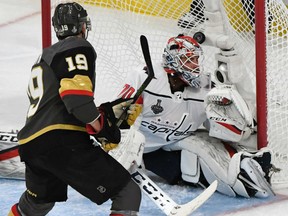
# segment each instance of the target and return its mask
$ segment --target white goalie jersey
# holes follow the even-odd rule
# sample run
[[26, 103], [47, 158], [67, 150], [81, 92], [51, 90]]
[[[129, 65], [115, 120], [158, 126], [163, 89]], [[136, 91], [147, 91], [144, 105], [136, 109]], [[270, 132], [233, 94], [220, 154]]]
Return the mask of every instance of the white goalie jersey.
[[[135, 125], [145, 137], [145, 153], [153, 151], [182, 139], [192, 134], [206, 121], [206, 117], [204, 99], [209, 90], [208, 88], [185, 88], [184, 92], [179, 92], [171, 93], [170, 87], [167, 75], [160, 63], [154, 65], [155, 77], [148, 86], [142, 95], [143, 101], [143, 109], [141, 114], [136, 120]], [[119, 96], [123, 98], [133, 97], [132, 96], [131, 92], [135, 93], [135, 90], [139, 88], [147, 76], [143, 70], [140, 71], [140, 76], [134, 74], [130, 76], [130, 80], [127, 81], [124, 88]], [[136, 76], [139, 80], [134, 80]]]

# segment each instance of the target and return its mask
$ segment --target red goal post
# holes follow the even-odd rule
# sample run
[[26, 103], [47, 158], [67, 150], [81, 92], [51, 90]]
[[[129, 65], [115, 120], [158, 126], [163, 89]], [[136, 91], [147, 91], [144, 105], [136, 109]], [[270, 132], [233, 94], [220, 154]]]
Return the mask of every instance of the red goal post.
[[266, 69], [266, 64], [263, 64], [263, 60], [267, 60], [266, 53], [266, 31], [265, 0], [256, 0], [255, 5], [255, 40], [256, 70], [256, 95], [257, 117], [257, 143], [259, 149], [268, 145], [267, 134], [267, 94], [266, 87], [267, 89], [266, 82], [267, 78]]
[[42, 33], [42, 47], [45, 48], [50, 46], [51, 44], [51, 12], [50, 8], [51, 4], [50, 0], [41, 0], [41, 9], [42, 27], [41, 25]]
[[[288, 77], [286, 72], [288, 67], [288, 43], [287, 39], [288, 25], [288, 14], [287, 9], [282, 0], [255, 0], [255, 5], [246, 6], [242, 0], [219, 0], [222, 23], [225, 32], [235, 43], [235, 49], [243, 61], [243, 65], [248, 75], [248, 79], [253, 83], [254, 87], [251, 92], [257, 96], [254, 97], [257, 116], [257, 139], [259, 148], [269, 146], [273, 151], [273, 163], [283, 170], [272, 179], [274, 185], [288, 185], [288, 173], [287, 169], [288, 161], [288, 97], [286, 92], [288, 88]], [[89, 35], [88, 39], [94, 46], [98, 55], [96, 87], [97, 93], [102, 96], [99, 103], [110, 99], [122, 87], [122, 83], [126, 76], [136, 67], [144, 65], [139, 40], [141, 34], [146, 35], [149, 41], [151, 54], [153, 62], [160, 61], [163, 49], [167, 39], [180, 33], [191, 35], [199, 31], [206, 33], [207, 26], [204, 22], [190, 28], [177, 26], [177, 22], [183, 14], [189, 12], [191, 0], [120, 0], [76, 0], [87, 9], [92, 22], [92, 31]], [[42, 0], [42, 6], [43, 48], [56, 41], [53, 31], [51, 35], [51, 13], [59, 2], [72, 2], [65, 0]], [[217, 67], [217, 63], [214, 55], [219, 52], [219, 48], [203, 44], [205, 55], [204, 68], [213, 74]], [[203, 2], [199, 0], [193, 0], [199, 8], [203, 8]]]

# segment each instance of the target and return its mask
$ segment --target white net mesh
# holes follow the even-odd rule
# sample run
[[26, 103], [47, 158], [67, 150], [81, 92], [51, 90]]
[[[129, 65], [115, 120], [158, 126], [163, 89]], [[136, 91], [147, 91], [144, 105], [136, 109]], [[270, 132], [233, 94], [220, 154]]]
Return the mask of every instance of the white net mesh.
[[[78, 0], [87, 10], [92, 22], [92, 31], [87, 39], [93, 44], [98, 55], [96, 66], [97, 79], [96, 84], [96, 103], [114, 99], [115, 95], [119, 91], [126, 76], [140, 66], [145, 66], [139, 41], [140, 35], [145, 35], [148, 39], [153, 63], [162, 59], [162, 52], [167, 40], [171, 37], [183, 33], [191, 35], [198, 31], [206, 33], [208, 28], [213, 29], [213, 22], [217, 33], [220, 26], [224, 27], [224, 33], [230, 37], [235, 43], [235, 49], [242, 58], [244, 67], [248, 75], [246, 78], [253, 82], [254, 88], [249, 90], [252, 95], [256, 93], [255, 56], [255, 24], [254, 1], [240, 0], [219, 0], [222, 19], [219, 25], [218, 19], [212, 20], [212, 27], [207, 25], [203, 16], [204, 6], [202, 0], [194, 0], [192, 4], [195, 9], [190, 9], [191, 0], [113, 0]], [[288, 184], [288, 172], [286, 168], [288, 164], [288, 150], [286, 146], [288, 142], [288, 97], [286, 92], [288, 88], [288, 77], [286, 72], [288, 64], [288, 42], [287, 38], [288, 24], [288, 16], [287, 9], [282, 0], [266, 0], [266, 48], [267, 60], [262, 59], [267, 68], [267, 124], [268, 129], [267, 133], [269, 145], [274, 152], [273, 163], [283, 171], [275, 175], [272, 180], [275, 185]], [[204, 66], [205, 71], [213, 73], [217, 66], [214, 56], [220, 50], [214, 47], [203, 45], [205, 55]], [[56, 4], [66, 1], [52, 0], [52, 15]], [[182, 17], [181, 27], [177, 26], [178, 20]], [[182, 16], [190, 10], [190, 15]], [[54, 36], [53, 42], [57, 41]], [[256, 97], [252, 96], [254, 101]]]

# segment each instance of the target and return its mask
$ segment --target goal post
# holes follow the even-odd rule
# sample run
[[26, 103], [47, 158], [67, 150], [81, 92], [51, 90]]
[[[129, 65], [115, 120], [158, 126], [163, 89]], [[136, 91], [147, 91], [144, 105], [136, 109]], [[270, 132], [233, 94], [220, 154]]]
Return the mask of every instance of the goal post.
[[51, 12], [50, 8], [51, 4], [50, 0], [41, 0], [41, 9], [42, 27], [41, 25], [42, 33], [42, 48], [45, 48], [50, 46], [51, 44]]
[[[140, 35], [145, 35], [149, 41], [151, 57], [154, 65], [162, 60], [162, 53], [168, 39], [181, 33], [192, 36], [197, 32], [202, 32], [209, 35], [209, 28], [213, 32], [220, 30], [235, 43], [234, 47], [237, 55], [241, 57], [243, 69], [246, 75], [241, 82], [252, 82], [253, 88], [243, 88], [246, 95], [254, 104], [257, 121], [257, 137], [258, 149], [267, 146], [271, 148], [273, 152], [272, 163], [282, 171], [275, 174], [272, 179], [272, 185], [288, 186], [288, 93], [288, 78], [287, 74], [288, 62], [288, 11], [282, 0], [213, 0], [213, 2], [219, 1], [219, 13], [214, 20], [214, 14], [207, 13], [204, 4], [205, 0], [193, 0], [193, 4], [198, 10], [190, 10], [191, 0], [108, 0], [74, 0], [84, 6], [87, 10], [92, 22], [92, 30], [89, 34], [88, 39], [92, 44], [97, 52], [96, 71], [96, 85], [97, 103], [113, 100], [121, 88], [126, 77], [132, 75], [136, 69], [145, 65], [139, 41]], [[51, 28], [51, 17], [57, 4], [65, 2], [73, 2], [68, 0], [42, 0], [43, 15], [43, 46], [57, 42], [54, 32]], [[204, 52], [204, 70], [213, 75], [217, 67], [216, 54], [220, 52], [220, 48], [203, 43], [202, 45]], [[189, 10], [193, 18], [198, 17], [192, 21], [187, 21], [186, 25], [179, 25], [179, 21]], [[202, 11], [204, 15], [203, 19], [199, 17]]]
[[256, 96], [257, 118], [257, 144], [259, 149], [268, 146], [267, 133], [267, 92], [266, 85], [267, 81], [266, 64], [265, 65], [266, 59], [266, 29], [265, 0], [256, 0], [255, 3], [255, 42], [256, 68], [255, 66], [256, 72]]

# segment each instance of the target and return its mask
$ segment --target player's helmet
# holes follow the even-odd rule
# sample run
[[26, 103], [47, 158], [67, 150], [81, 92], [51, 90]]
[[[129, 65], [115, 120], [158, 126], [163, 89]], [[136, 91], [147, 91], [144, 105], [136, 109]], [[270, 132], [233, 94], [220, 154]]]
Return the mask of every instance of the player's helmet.
[[[173, 37], [169, 39], [167, 44], [164, 50], [162, 62], [164, 68], [166, 72], [172, 74], [179, 75], [182, 80], [191, 86], [195, 86], [193, 82], [199, 78], [200, 72], [200, 66], [202, 65], [203, 57], [203, 51], [202, 49], [196, 40], [189, 36], [185, 36], [181, 34], [176, 37]], [[186, 62], [191, 61], [195, 67], [191, 68], [187, 67]], [[196, 65], [191, 59], [198, 56], [198, 64]], [[186, 60], [183, 62], [182, 57]]]
[[73, 2], [75, 3], [71, 3], [59, 4], [55, 9], [54, 15], [52, 18], [52, 22], [54, 29], [55, 32], [58, 39], [62, 39], [68, 36], [78, 35], [82, 30], [82, 27], [84, 23], [86, 24], [86, 28], [87, 32], [85, 34], [87, 39], [88, 33], [91, 29], [91, 23], [86, 11], [80, 4]]

